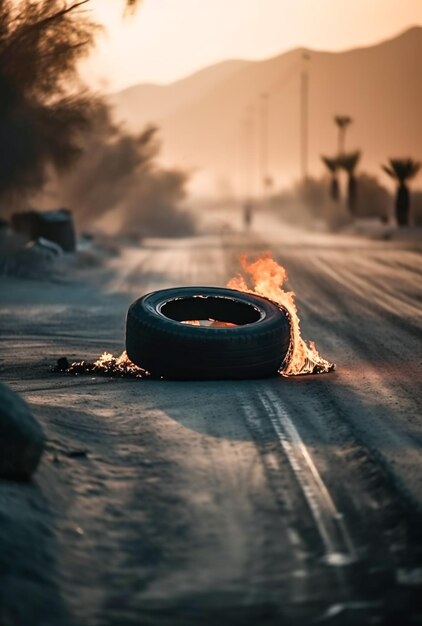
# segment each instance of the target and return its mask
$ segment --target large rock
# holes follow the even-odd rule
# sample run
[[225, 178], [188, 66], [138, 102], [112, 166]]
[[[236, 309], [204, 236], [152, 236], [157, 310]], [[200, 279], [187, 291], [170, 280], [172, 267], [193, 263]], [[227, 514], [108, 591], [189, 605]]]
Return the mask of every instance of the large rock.
[[44, 434], [40, 426], [33, 416], [28, 406], [23, 399], [0, 382], [0, 478], [23, 480], [28, 480], [37, 467], [43, 452], [45, 440]]

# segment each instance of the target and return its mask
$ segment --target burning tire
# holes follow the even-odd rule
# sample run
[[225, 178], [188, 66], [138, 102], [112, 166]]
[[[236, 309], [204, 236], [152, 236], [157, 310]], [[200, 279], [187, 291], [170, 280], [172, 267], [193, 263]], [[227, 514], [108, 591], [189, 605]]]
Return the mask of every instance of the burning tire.
[[188, 287], [163, 290], [151, 293], [132, 303], [127, 315], [126, 336], [126, 350], [131, 361], [147, 370], [153, 375], [173, 379], [247, 379], [268, 377], [276, 374], [282, 365], [290, 347], [290, 325], [287, 312], [265, 298], [229, 289], [206, 287]]

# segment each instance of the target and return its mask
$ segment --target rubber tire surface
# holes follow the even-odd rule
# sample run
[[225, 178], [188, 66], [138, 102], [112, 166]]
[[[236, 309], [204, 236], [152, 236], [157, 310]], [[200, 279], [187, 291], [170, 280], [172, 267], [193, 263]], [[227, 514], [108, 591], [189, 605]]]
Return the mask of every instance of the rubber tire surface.
[[[187, 287], [162, 290], [148, 294], [134, 302], [128, 310], [126, 328], [126, 350], [131, 361], [149, 371], [152, 375], [172, 379], [196, 380], [201, 379], [249, 379], [273, 376], [278, 372], [290, 347], [290, 322], [287, 312], [265, 298], [229, 289], [209, 287]], [[163, 314], [160, 310], [170, 303], [175, 306], [183, 300], [185, 307], [194, 303], [192, 316], [184, 315], [182, 319], [208, 319], [194, 316], [198, 313], [197, 308], [217, 305], [223, 314], [213, 318], [233, 322], [233, 310], [239, 310], [242, 317], [244, 309], [248, 317], [260, 318], [255, 321], [230, 328], [195, 326], [184, 324]], [[224, 315], [226, 308], [231, 314]]]

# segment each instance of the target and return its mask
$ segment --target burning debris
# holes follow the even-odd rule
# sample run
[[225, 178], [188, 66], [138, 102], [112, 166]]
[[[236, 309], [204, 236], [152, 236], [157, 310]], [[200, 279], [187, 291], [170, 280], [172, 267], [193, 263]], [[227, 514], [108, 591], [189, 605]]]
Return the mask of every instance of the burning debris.
[[[294, 292], [286, 291], [282, 288], [287, 278], [287, 273], [284, 267], [279, 265], [269, 254], [250, 263], [245, 256], [241, 258], [243, 273], [229, 281], [227, 287], [239, 291], [253, 294], [264, 297], [273, 302], [288, 313], [290, 321], [291, 336], [289, 352], [279, 373], [286, 377], [299, 375], [327, 373], [335, 369], [335, 365], [322, 357], [318, 352], [313, 341], [306, 342], [301, 336], [300, 321], [297, 311]], [[125, 350], [118, 358], [106, 352], [94, 362], [90, 362], [82, 360], [70, 363], [66, 358], [59, 359], [53, 371], [75, 375], [86, 374], [110, 377], [142, 379], [150, 376], [149, 372], [133, 363], [128, 357]], [[210, 320], [186, 320], [181, 323], [196, 326], [223, 327], [235, 327], [236, 324], [209, 319]]]
[[132, 363], [127, 356], [125, 350], [119, 357], [115, 357], [110, 353], [104, 352], [100, 358], [93, 362], [83, 360], [70, 363], [67, 358], [62, 358], [58, 359], [57, 364], [52, 370], [57, 373], [65, 373], [73, 375], [87, 374], [104, 376], [109, 377], [141, 379], [151, 375], [145, 370]]
[[[241, 291], [251, 293], [262, 296], [276, 303], [288, 311], [291, 324], [291, 337], [290, 352], [285, 361], [285, 366], [280, 373], [285, 376], [327, 373], [335, 369], [335, 364], [329, 362], [318, 353], [314, 342], [310, 341], [308, 343], [301, 337], [300, 322], [295, 301], [295, 293], [291, 291], [285, 291], [282, 287], [287, 278], [286, 269], [275, 261], [269, 253], [253, 262], [249, 262], [244, 255], [240, 260], [244, 274], [240, 274], [228, 282], [227, 287]], [[249, 286], [247, 280], [252, 281]]]

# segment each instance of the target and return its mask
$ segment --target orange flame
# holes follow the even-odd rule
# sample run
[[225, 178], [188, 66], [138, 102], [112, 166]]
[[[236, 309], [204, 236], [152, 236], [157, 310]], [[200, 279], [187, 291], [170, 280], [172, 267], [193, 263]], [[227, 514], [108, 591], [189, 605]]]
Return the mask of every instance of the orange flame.
[[105, 352], [92, 364], [95, 371], [125, 375], [130, 375], [136, 377], [146, 377], [146, 371], [142, 368], [134, 364], [129, 358], [126, 351], [123, 351], [120, 356], [116, 357], [111, 353]]
[[94, 366], [99, 367], [108, 367], [112, 365], [122, 366], [127, 365], [131, 366], [133, 364], [129, 359], [125, 350], [119, 357], [115, 357], [112, 353], [105, 352], [94, 362]]
[[144, 378], [150, 375], [142, 368], [132, 363], [128, 357], [125, 351], [117, 358], [110, 353], [105, 352], [94, 362], [84, 361], [86, 360], [70, 362], [65, 358], [58, 359], [57, 365], [52, 371], [59, 372], [65, 372], [74, 375], [84, 374], [97, 375], [103, 375], [117, 377]]
[[[320, 356], [313, 341], [306, 342], [301, 338], [300, 323], [295, 302], [295, 294], [291, 291], [285, 291], [282, 287], [287, 278], [287, 271], [268, 254], [250, 263], [244, 255], [240, 260], [244, 273], [251, 279], [252, 287], [248, 286], [247, 279], [244, 275], [240, 274], [228, 282], [228, 287], [239, 291], [247, 292], [262, 296], [276, 303], [288, 312], [291, 323], [291, 336], [290, 349], [280, 372], [283, 376], [329, 372], [336, 366]], [[65, 372], [76, 375], [81, 374], [100, 374], [111, 376], [138, 378], [144, 378], [150, 375], [147, 371], [131, 362], [125, 351], [118, 358], [109, 353], [104, 352], [100, 358], [93, 362], [79, 361], [68, 363], [67, 359], [60, 359], [54, 371]], [[235, 325], [228, 322], [223, 322], [216, 320], [208, 320], [210, 326], [230, 327]], [[188, 320], [181, 323], [199, 326], [202, 322], [198, 320]], [[64, 360], [64, 364], [59, 363]]]
[[187, 320], [181, 321], [182, 324], [194, 326], [222, 327], [226, 328], [229, 327], [236, 327], [237, 325], [233, 323], [216, 320], [211, 319], [205, 320]]
[[333, 370], [335, 366], [320, 355], [317, 350], [314, 341], [307, 342], [301, 337], [300, 322], [295, 301], [295, 294], [291, 291], [285, 291], [282, 287], [287, 278], [286, 269], [275, 261], [269, 253], [250, 263], [244, 255], [240, 260], [243, 271], [252, 283], [252, 287], [248, 287], [248, 278], [244, 275], [240, 274], [228, 282], [227, 287], [240, 291], [252, 293], [262, 296], [276, 303], [288, 311], [291, 323], [291, 347], [280, 374], [288, 376], [327, 372]]

